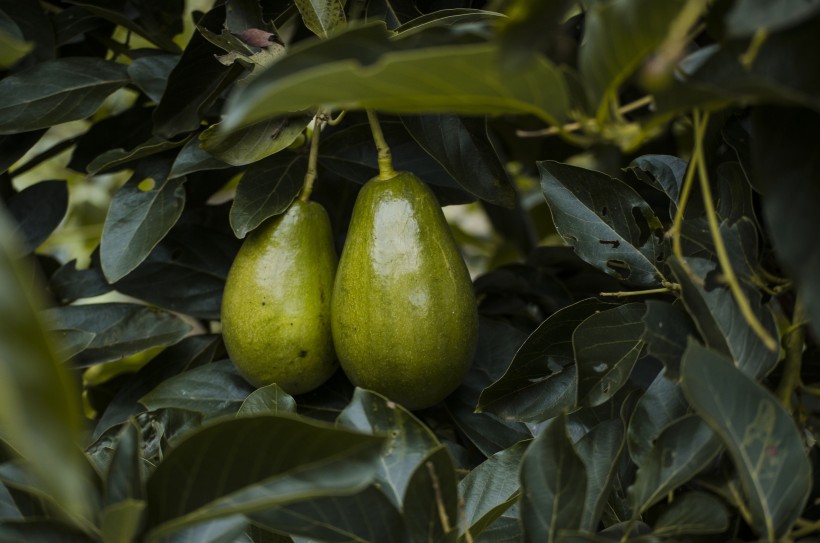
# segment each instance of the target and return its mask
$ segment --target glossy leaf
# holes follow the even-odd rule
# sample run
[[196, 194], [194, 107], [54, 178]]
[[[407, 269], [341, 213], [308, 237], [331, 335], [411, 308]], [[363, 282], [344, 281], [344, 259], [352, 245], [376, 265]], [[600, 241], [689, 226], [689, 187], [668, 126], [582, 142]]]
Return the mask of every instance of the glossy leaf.
[[582, 521], [587, 485], [587, 475], [584, 463], [576, 451], [567, 433], [565, 415], [560, 415], [551, 421], [533, 441], [522, 458], [519, 477], [521, 486], [521, 518], [525, 536], [524, 540], [528, 542], [559, 542], [559, 531], [579, 528]]
[[202, 413], [206, 419], [236, 413], [254, 388], [240, 376], [232, 362], [228, 360], [222, 360], [186, 371], [176, 376], [166, 379], [149, 393], [141, 398], [140, 402], [150, 411], [169, 407]]
[[668, 155], [643, 155], [633, 160], [627, 169], [632, 171], [638, 178], [667, 195], [670, 201], [670, 210], [677, 210], [681, 190], [687, 166], [687, 162], [677, 157]]
[[238, 238], [243, 238], [268, 218], [283, 213], [299, 193], [303, 185], [308, 163], [304, 156], [284, 153], [270, 157], [251, 165], [240, 180], [230, 214], [231, 227]]
[[295, 4], [299, 11], [306, 27], [315, 34], [321, 37], [327, 37], [335, 30], [341, 27], [346, 21], [344, 9], [344, 2], [341, 0], [296, 0]]
[[679, 384], [667, 374], [659, 373], [641, 397], [637, 401], [630, 419], [627, 434], [627, 441], [631, 458], [637, 465], [643, 465], [652, 450], [654, 444], [664, 430], [670, 425], [687, 414], [689, 408]]
[[636, 191], [625, 184], [602, 173], [550, 161], [538, 162], [541, 179], [541, 186], [549, 204], [558, 233], [572, 246], [580, 257], [597, 268], [615, 277], [639, 286], [657, 286], [662, 276], [658, 267], [664, 258], [661, 223], [649, 206]]
[[402, 501], [412, 476], [417, 467], [439, 443], [430, 429], [416, 418], [411, 412], [375, 393], [357, 388], [351, 401], [338, 417], [338, 424], [344, 427], [377, 435], [387, 435], [387, 441], [381, 457], [376, 479], [385, 493], [397, 507], [401, 507]]
[[226, 134], [220, 130], [219, 124], [213, 125], [208, 128], [199, 137], [202, 149], [214, 157], [228, 164], [239, 166], [250, 164], [259, 161], [288, 147], [300, 136], [310, 121], [312, 116], [305, 116], [273, 118]]
[[103, 230], [100, 251], [102, 270], [109, 282], [114, 282], [122, 278], [139, 265], [174, 225], [181, 215], [185, 202], [185, 191], [182, 185], [184, 178], [168, 180], [167, 176], [170, 165], [162, 161], [142, 162], [134, 174], [115, 195], [111, 203]]
[[159, 54], [134, 59], [128, 66], [128, 73], [132, 80], [152, 101], [156, 102], [160, 101], [165, 90], [166, 84], [170, 74], [180, 59], [179, 55], [167, 54]]
[[645, 304], [647, 310], [642, 319], [645, 329], [642, 338], [647, 345], [647, 352], [658, 359], [664, 364], [666, 375], [673, 380], [678, 378], [681, 357], [686, 348], [688, 337], [694, 337], [698, 339], [699, 335], [691, 318], [679, 305], [657, 300], [647, 300]]
[[678, 495], [669, 507], [665, 508], [660, 514], [653, 527], [653, 535], [660, 537], [673, 537], [685, 534], [702, 534], [721, 533], [728, 529], [730, 524], [729, 513], [721, 500], [714, 496], [704, 492], [692, 491]]
[[77, 447], [81, 429], [81, 417], [74, 382], [56, 358], [51, 337], [47, 334], [38, 311], [42, 304], [42, 292], [37, 281], [33, 281], [29, 269], [13, 256], [20, 253], [18, 242], [12, 235], [7, 217], [0, 208], [0, 292], [0, 319], [4, 323], [0, 331], [0, 438], [30, 463], [30, 468], [44, 488], [72, 515], [87, 517], [91, 512], [91, 489], [86, 478], [87, 465]]
[[687, 398], [697, 412], [714, 430], [727, 449], [738, 472], [754, 527], [761, 536], [774, 541], [789, 532], [805, 505], [811, 488], [811, 467], [804, 451], [801, 435], [793, 420], [774, 395], [737, 369], [730, 361], [716, 352], [691, 342], [684, 356], [682, 366], [682, 385]]
[[609, 400], [626, 382], [644, 346], [642, 339], [644, 328], [642, 318], [646, 307], [641, 303], [630, 303], [591, 315], [575, 329], [572, 339], [578, 371], [578, 379], [577, 392], [578, 404], [597, 406]]
[[202, 149], [198, 138], [194, 137], [189, 139], [179, 152], [175, 159], [168, 177], [170, 179], [184, 176], [188, 174], [204, 170], [214, 170], [230, 168], [229, 164], [217, 159]]
[[123, 86], [129, 81], [125, 66], [100, 59], [83, 57], [79, 58], [66, 58], [44, 62], [0, 80], [0, 134], [11, 134], [44, 128], [70, 121], [86, 118], [93, 114], [110, 94]]
[[294, 399], [277, 385], [273, 383], [269, 385], [258, 389], [249, 394], [242, 403], [237, 413], [239, 415], [251, 415], [271, 413], [276, 414], [296, 411], [296, 403]]
[[[490, 44], [458, 45], [405, 50], [391, 42], [383, 25], [366, 25], [348, 31], [321, 42], [314, 41], [293, 50], [283, 59], [267, 68], [249, 84], [230, 96], [227, 108], [226, 129], [232, 129], [281, 114], [305, 110], [321, 105], [342, 109], [368, 108], [397, 113], [447, 112], [465, 114], [530, 113], [550, 123], [565, 118], [568, 102], [562, 75], [549, 61], [541, 57], [528, 71], [507, 73], [502, 68], [497, 48]], [[324, 64], [321, 71], [311, 69], [320, 61]]]
[[412, 542], [424, 543], [431, 541], [446, 543], [455, 543], [459, 530], [456, 523], [459, 516], [458, 496], [456, 472], [446, 446], [442, 445], [433, 450], [416, 468], [408, 483], [403, 500], [403, 510], [409, 536]]
[[55, 307], [44, 311], [45, 320], [52, 330], [78, 330], [94, 334], [93, 340], [75, 361], [80, 364], [90, 364], [117, 360], [153, 347], [169, 345], [175, 343], [184, 337], [190, 330], [190, 325], [170, 313], [145, 306], [133, 304], [112, 302], [106, 303]]
[[168, 454], [148, 479], [147, 488], [149, 525], [152, 529], [147, 540], [156, 541], [161, 537], [200, 522], [242, 513], [247, 514], [320, 496], [352, 494], [365, 488], [374, 478], [384, 438], [365, 435], [294, 416], [269, 415], [233, 418], [205, 426], [189, 436]]
[[17, 227], [14, 235], [21, 239], [27, 253], [31, 253], [45, 241], [57, 227], [64, 218], [68, 208], [68, 191], [66, 183], [62, 181], [44, 181], [35, 184], [25, 189], [10, 199], [8, 203], [8, 210], [15, 221]]
[[560, 410], [574, 405], [576, 393], [576, 377], [572, 339], [572, 335], [577, 327], [591, 315], [600, 310], [611, 308], [611, 304], [606, 304], [593, 299], [587, 299], [557, 311], [541, 324], [529, 337], [517, 352], [505, 374], [482, 392], [478, 405], [478, 410], [496, 414], [504, 419], [537, 422], [548, 419], [558, 414]]

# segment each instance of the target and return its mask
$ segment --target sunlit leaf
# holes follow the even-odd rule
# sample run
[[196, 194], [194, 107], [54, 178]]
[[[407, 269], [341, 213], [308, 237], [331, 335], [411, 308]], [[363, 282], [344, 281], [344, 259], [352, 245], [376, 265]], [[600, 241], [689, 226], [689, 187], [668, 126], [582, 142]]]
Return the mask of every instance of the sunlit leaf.
[[303, 116], [274, 118], [228, 133], [221, 131], [219, 123], [208, 127], [199, 137], [202, 149], [217, 159], [235, 166], [247, 165], [279, 152], [292, 144], [297, 137], [302, 133], [311, 119], [310, 115]]
[[336, 29], [343, 25], [346, 21], [343, 0], [296, 0], [295, 3], [301, 15], [306, 27], [319, 36], [323, 37], [327, 37]]

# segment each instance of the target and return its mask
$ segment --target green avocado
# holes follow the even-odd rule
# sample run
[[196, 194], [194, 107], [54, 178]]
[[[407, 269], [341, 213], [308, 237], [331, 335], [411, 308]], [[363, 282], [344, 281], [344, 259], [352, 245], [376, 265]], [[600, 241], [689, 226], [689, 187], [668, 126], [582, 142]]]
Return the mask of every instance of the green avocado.
[[342, 368], [353, 384], [378, 392], [410, 409], [422, 409], [436, 404], [452, 392], [462, 381], [473, 359], [477, 341], [478, 316], [471, 280], [437, 200], [426, 184], [410, 173], [402, 172], [387, 180], [372, 179], [362, 187], [355, 204], [347, 237], [340, 259], [333, 293], [331, 317], [334, 344]]
[[297, 199], [284, 214], [270, 219], [250, 234], [238, 252], [227, 277], [222, 304], [222, 332], [227, 352], [242, 376], [256, 387], [275, 383], [290, 394], [301, 394], [314, 389], [324, 383], [338, 367], [334, 353], [330, 327], [330, 305], [337, 260], [327, 213], [320, 204]]

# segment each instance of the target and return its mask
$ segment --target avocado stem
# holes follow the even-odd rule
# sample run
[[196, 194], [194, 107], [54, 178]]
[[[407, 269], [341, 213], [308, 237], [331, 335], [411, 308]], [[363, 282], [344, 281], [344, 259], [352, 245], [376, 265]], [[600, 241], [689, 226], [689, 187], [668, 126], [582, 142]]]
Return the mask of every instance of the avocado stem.
[[374, 111], [368, 109], [366, 111], [372, 134], [378, 153], [379, 180], [389, 180], [397, 175], [393, 167], [391, 151], [386, 141], [377, 117]]
[[311, 137], [311, 142], [307, 170], [304, 179], [303, 186], [300, 192], [299, 197], [303, 202], [307, 202], [312, 192], [314, 183], [318, 175], [317, 170], [319, 143], [322, 125], [326, 118], [326, 114], [321, 110], [314, 116], [313, 131]]

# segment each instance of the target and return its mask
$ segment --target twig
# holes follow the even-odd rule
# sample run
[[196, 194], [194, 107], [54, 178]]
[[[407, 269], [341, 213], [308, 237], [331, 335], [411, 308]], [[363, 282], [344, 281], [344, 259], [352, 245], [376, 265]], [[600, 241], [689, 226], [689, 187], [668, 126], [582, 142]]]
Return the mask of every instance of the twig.
[[320, 135], [323, 123], [326, 119], [326, 114], [320, 110], [315, 116], [313, 130], [311, 137], [311, 144], [308, 161], [308, 165], [304, 180], [303, 187], [298, 197], [304, 202], [308, 201], [312, 192], [314, 183], [317, 177], [317, 170], [318, 155]]
[[806, 316], [802, 305], [798, 299], [795, 306], [790, 329], [786, 332], [784, 340], [785, 356], [783, 374], [777, 389], [777, 396], [788, 411], [792, 412], [794, 407], [792, 400], [793, 394], [800, 384], [800, 377], [802, 362], [802, 356], [805, 338], [805, 320]]
[[600, 296], [615, 297], [623, 297], [640, 296], [673, 292], [675, 290], [667, 287], [662, 287], [660, 288], [631, 291], [603, 292], [598, 293]]
[[434, 466], [431, 461], [426, 461], [426, 467], [431, 478], [436, 500], [436, 503], [441, 524], [444, 534], [449, 533], [451, 529], [449, 520], [444, 503], [438, 478], [435, 472]]
[[[559, 126], [552, 126], [547, 128], [532, 131], [522, 130], [517, 130], [516, 135], [520, 137], [542, 137], [558, 135], [564, 132], [572, 132], [582, 129], [585, 123], [583, 122], [574, 122]], [[617, 110], [619, 114], [626, 114], [651, 104], [654, 99], [652, 95], [648, 95], [621, 107]]]

